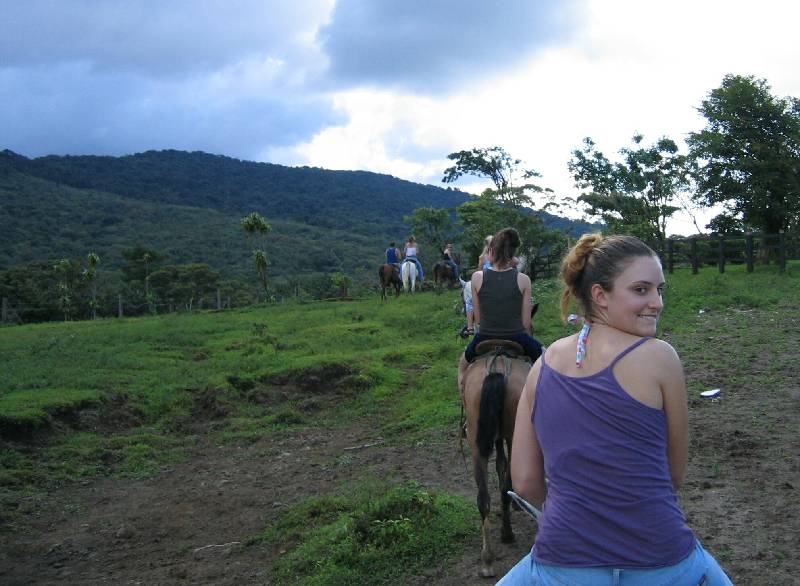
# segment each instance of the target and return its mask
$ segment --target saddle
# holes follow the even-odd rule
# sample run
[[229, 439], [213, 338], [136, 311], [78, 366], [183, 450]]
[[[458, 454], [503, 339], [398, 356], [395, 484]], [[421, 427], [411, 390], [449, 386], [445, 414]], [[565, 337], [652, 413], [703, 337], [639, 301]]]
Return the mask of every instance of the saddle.
[[511, 358], [518, 358], [526, 355], [522, 346], [516, 342], [508, 340], [498, 339], [489, 339], [478, 343], [475, 349], [476, 356], [479, 356], [488, 354], [505, 355]]

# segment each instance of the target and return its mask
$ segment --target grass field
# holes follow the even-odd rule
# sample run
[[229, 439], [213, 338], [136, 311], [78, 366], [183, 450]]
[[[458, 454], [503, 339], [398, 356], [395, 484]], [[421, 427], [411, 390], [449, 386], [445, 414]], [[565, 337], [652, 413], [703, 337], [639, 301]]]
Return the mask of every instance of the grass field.
[[[32, 511], [60, 488], [105, 478], [137, 481], [197, 457], [196, 446], [205, 440], [220, 446], [276, 445], [279, 440], [367, 420], [373, 436], [388, 444], [412, 444], [453, 429], [460, 415], [454, 382], [456, 361], [464, 343], [456, 335], [463, 323], [456, 293], [407, 295], [384, 302], [377, 298], [348, 302], [273, 305], [242, 310], [0, 328], [0, 522], [6, 535], [25, 530]], [[308, 495], [285, 510], [277, 520], [247, 538], [248, 547], [280, 549], [288, 553], [268, 558], [281, 583], [334, 584], [370, 575], [375, 582], [396, 580], [396, 560], [408, 560], [403, 571], [416, 576], [425, 560], [458, 555], [457, 546], [477, 531], [473, 500], [414, 484], [383, 485], [384, 500], [376, 505], [357, 488], [377, 482], [366, 477], [327, 495]], [[800, 265], [794, 263], [780, 276], [776, 267], [760, 266], [750, 275], [735, 265], [722, 275], [709, 268], [695, 276], [684, 270], [668, 277], [661, 334], [675, 345], [687, 365], [690, 408], [699, 411], [709, 406], [694, 398], [701, 389], [723, 385], [734, 395], [738, 386], [790, 389], [785, 377], [796, 357], [796, 328], [781, 319], [800, 308]], [[544, 344], [575, 330], [558, 320], [559, 285], [553, 281], [539, 281], [532, 292], [541, 306], [534, 322], [535, 334]], [[754, 414], [748, 424], [759, 434], [786, 424], [772, 413]], [[323, 565], [317, 563], [321, 549], [340, 552]], [[724, 475], [725, 463], [717, 455], [717, 476]], [[791, 445], [775, 458], [793, 456]], [[760, 368], [738, 368], [756, 362]]]

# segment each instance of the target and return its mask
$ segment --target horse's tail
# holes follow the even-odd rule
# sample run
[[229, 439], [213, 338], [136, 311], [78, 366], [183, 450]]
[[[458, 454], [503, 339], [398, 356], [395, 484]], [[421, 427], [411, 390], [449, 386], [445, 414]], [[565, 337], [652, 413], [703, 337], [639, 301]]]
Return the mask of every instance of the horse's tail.
[[500, 436], [502, 423], [506, 389], [506, 378], [503, 373], [492, 372], [485, 377], [482, 385], [480, 407], [477, 430], [476, 445], [481, 456], [487, 458], [491, 455], [496, 438]]

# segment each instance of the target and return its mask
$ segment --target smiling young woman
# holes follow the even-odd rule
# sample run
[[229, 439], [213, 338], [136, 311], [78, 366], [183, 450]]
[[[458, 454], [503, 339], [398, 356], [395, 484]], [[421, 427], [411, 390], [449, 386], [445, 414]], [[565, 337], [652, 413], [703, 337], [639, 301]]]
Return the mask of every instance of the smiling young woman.
[[714, 559], [705, 551], [686, 522], [675, 493], [683, 482], [688, 452], [687, 408], [683, 368], [675, 350], [666, 342], [653, 338], [663, 306], [664, 275], [656, 253], [635, 237], [602, 235], [584, 235], [562, 262], [561, 277], [566, 285], [560, 306], [565, 319], [572, 299], [580, 303], [584, 324], [580, 333], [555, 341], [531, 369], [518, 407], [511, 459], [512, 486], [517, 494], [543, 508], [533, 551], [510, 571], [498, 584], [628, 584], [725, 585], [732, 584]]

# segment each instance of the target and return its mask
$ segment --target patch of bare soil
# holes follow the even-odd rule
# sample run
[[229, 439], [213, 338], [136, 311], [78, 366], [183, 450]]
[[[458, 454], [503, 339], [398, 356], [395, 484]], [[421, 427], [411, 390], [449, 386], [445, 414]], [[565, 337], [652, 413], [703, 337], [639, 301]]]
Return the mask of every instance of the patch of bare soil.
[[[427, 487], [455, 492], [472, 501], [476, 496], [474, 481], [458, 449], [456, 428], [416, 444], [377, 437], [370, 421], [351, 421], [345, 427], [310, 429], [245, 446], [217, 445], [204, 438], [188, 460], [147, 480], [105, 478], [56, 491], [16, 532], [0, 534], [0, 583], [7, 585], [44, 584], [259, 584], [268, 582], [270, 567], [283, 552], [246, 543], [290, 505], [307, 496], [329, 492], [367, 473], [403, 480], [415, 480]], [[681, 498], [690, 525], [738, 585], [798, 585], [796, 555], [800, 524], [798, 519], [800, 480], [800, 393], [796, 349], [777, 351], [765, 344], [752, 350], [758, 358], [745, 364], [728, 364], [726, 346], [715, 341], [702, 356], [687, 359], [688, 379], [715, 382], [724, 389], [720, 399], [710, 402], [690, 395], [690, 462]], [[476, 535], [465, 540], [462, 555], [406, 582], [454, 586], [494, 583], [477, 577], [480, 537]], [[500, 544], [498, 530], [495, 536], [498, 578], [528, 552], [535, 536], [535, 524], [519, 511], [511, 514], [517, 540], [511, 545]], [[313, 382], [290, 377], [240, 383], [241, 393], [253, 393], [253, 400], [284, 401], [292, 388], [318, 398]], [[218, 396], [213, 390], [200, 391], [198, 415], [217, 416]], [[319, 380], [334, 379], [350, 390], [355, 372], [320, 373]], [[736, 328], [709, 318], [707, 330], [712, 338], [718, 329], [735, 338]], [[493, 479], [493, 515], [499, 528], [497, 481]], [[785, 365], [772, 379], [759, 376], [776, 364]], [[756, 380], [775, 380], [766, 388], [754, 388], [750, 382]]]

